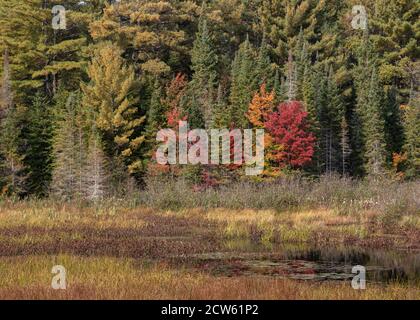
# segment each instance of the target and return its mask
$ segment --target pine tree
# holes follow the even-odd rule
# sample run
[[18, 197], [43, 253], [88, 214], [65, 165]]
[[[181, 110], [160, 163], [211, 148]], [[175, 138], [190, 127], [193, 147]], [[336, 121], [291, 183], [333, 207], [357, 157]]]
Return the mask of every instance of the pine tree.
[[372, 39], [374, 50], [378, 55], [378, 72], [381, 83], [391, 86], [396, 86], [398, 99], [406, 102], [408, 98], [410, 87], [410, 81], [413, 74], [411, 71], [419, 57], [419, 40], [420, 24], [418, 23], [419, 9], [419, 5], [418, 1], [412, 0], [388, 1], [384, 0], [376, 0], [367, 4], [369, 9], [369, 31], [372, 35]]
[[217, 93], [216, 101], [215, 105], [214, 120], [213, 128], [225, 128], [230, 126], [230, 122], [229, 115], [227, 112], [228, 108], [228, 104], [226, 100], [226, 90], [222, 83], [219, 83]]
[[268, 45], [267, 44], [265, 34], [264, 34], [258, 53], [256, 60], [256, 66], [254, 74], [254, 78], [253, 89], [258, 88], [264, 83], [267, 85], [268, 90], [272, 90], [274, 86], [275, 78], [275, 72], [272, 65], [269, 53]]
[[402, 116], [397, 96], [398, 94], [397, 90], [394, 86], [389, 88], [385, 87], [384, 98], [384, 106], [383, 110], [384, 118], [384, 130], [386, 143], [387, 155], [387, 162], [389, 163], [392, 161], [391, 156], [392, 154], [401, 152], [402, 147], [404, 139], [404, 132], [403, 125]]
[[273, 90], [275, 94], [275, 100], [276, 104], [278, 104], [286, 99], [284, 92], [284, 82], [283, 78], [280, 77], [280, 73], [279, 68], [276, 68], [274, 76], [273, 89]]
[[365, 140], [363, 127], [364, 125], [364, 115], [366, 106], [369, 102], [368, 94], [369, 88], [367, 84], [371, 83], [372, 70], [372, 66], [375, 62], [375, 59], [371, 42], [368, 31], [364, 31], [363, 36], [358, 45], [355, 54], [357, 58], [357, 64], [353, 69], [355, 104], [354, 108], [351, 110], [351, 121], [350, 125], [351, 145], [352, 152], [351, 157], [351, 172], [356, 176], [361, 176], [365, 174], [365, 160], [364, 156], [365, 148]]
[[83, 194], [86, 199], [96, 201], [103, 199], [109, 192], [109, 175], [107, 172], [107, 163], [105, 155], [102, 149], [100, 136], [97, 133], [95, 128], [92, 129], [88, 143], [87, 158], [86, 156], [87, 161], [83, 171]]
[[362, 130], [365, 141], [365, 151], [364, 155], [366, 172], [372, 175], [379, 175], [384, 173], [386, 161], [386, 148], [384, 132], [384, 126], [383, 113], [381, 109], [383, 101], [383, 90], [380, 84], [376, 70], [373, 70], [369, 87], [368, 97], [368, 101], [364, 108], [362, 115]]
[[162, 127], [165, 121], [165, 107], [162, 102], [162, 97], [163, 91], [158, 79], [156, 77], [155, 81], [148, 111], [147, 116], [147, 123], [145, 131], [145, 137], [148, 149], [153, 150], [156, 143], [156, 134]]
[[145, 138], [141, 134], [140, 130], [146, 118], [140, 115], [137, 105], [137, 99], [132, 95], [136, 85], [134, 71], [131, 67], [127, 67], [121, 55], [122, 51], [116, 46], [105, 42], [103, 46], [96, 50], [95, 55], [88, 68], [88, 74], [91, 80], [91, 83], [81, 86], [85, 95], [84, 100], [84, 105], [97, 113], [96, 122], [97, 127], [103, 138], [104, 150], [109, 158], [119, 157], [126, 165], [130, 173], [137, 173], [142, 167], [142, 158], [139, 149]]
[[[0, 51], [4, 52], [5, 47], [9, 49], [11, 72], [14, 85], [17, 89], [16, 96], [16, 104], [29, 103], [36, 90], [42, 88], [45, 94], [50, 97], [55, 93], [59, 85], [74, 89], [78, 87], [80, 78], [83, 77], [84, 59], [81, 52], [86, 47], [88, 39], [88, 28], [99, 8], [98, 1], [92, 1], [89, 6], [82, 6], [79, 0], [30, 0], [26, 1], [12, 0], [0, 0]], [[66, 30], [54, 30], [52, 26], [52, 15], [51, 11], [54, 5], [64, 5], [66, 12]]]
[[26, 192], [26, 179], [27, 181], [25, 166], [23, 162], [23, 157], [21, 149], [21, 135], [22, 111], [15, 106], [12, 106], [0, 123], [0, 195], [13, 196], [23, 196]]
[[1, 88], [0, 97], [0, 122], [7, 115], [8, 111], [12, 108], [13, 100], [13, 95], [11, 85], [10, 67], [10, 63], [8, 50], [7, 47], [4, 51], [3, 60], [3, 75], [0, 87]]
[[287, 77], [286, 81], [287, 99], [289, 102], [294, 101], [297, 99], [298, 92], [297, 73], [297, 67], [293, 60], [293, 56], [291, 52], [289, 52], [288, 62], [287, 67]]
[[126, 0], [108, 5], [104, 8], [102, 17], [90, 25], [92, 39], [99, 41], [111, 41], [121, 49], [128, 60], [136, 64], [136, 69], [140, 69], [143, 74], [150, 74], [153, 78], [167, 73], [171, 70], [187, 70], [188, 67], [185, 62], [189, 61], [189, 49], [188, 45], [195, 21], [194, 17], [199, 11], [199, 6], [190, 1], [167, 0], [163, 1], [157, 0]]
[[83, 112], [82, 103], [82, 98], [80, 93], [69, 93], [61, 89], [57, 95], [55, 106], [56, 111], [54, 125], [53, 151], [54, 159], [51, 189], [52, 194], [60, 198], [67, 199], [82, 198], [84, 191], [84, 169], [87, 163], [86, 155], [87, 151], [86, 137], [88, 133], [86, 128], [89, 126], [86, 114]]
[[197, 108], [203, 118], [205, 127], [208, 128], [212, 127], [213, 121], [213, 105], [215, 98], [217, 83], [217, 74], [216, 69], [218, 60], [213, 48], [212, 37], [208, 28], [206, 17], [202, 14], [199, 21], [198, 29], [191, 54], [191, 60], [193, 73], [191, 81], [189, 85], [188, 94], [194, 106], [191, 108], [194, 110], [189, 110], [189, 114], [192, 115], [192, 111], [196, 111]]
[[407, 158], [407, 162], [405, 166], [405, 173], [408, 178], [414, 178], [419, 176], [420, 172], [420, 105], [420, 99], [417, 97], [415, 100], [414, 98], [411, 105], [403, 106], [404, 117], [403, 117], [405, 141], [403, 147], [403, 151]]
[[340, 142], [341, 152], [341, 173], [344, 177], [348, 172], [348, 160], [351, 153], [351, 148], [349, 142], [349, 127], [347, 122], [345, 116], [342, 117], [341, 126], [341, 138]]
[[326, 122], [327, 130], [326, 139], [327, 143], [325, 147], [326, 161], [326, 172], [328, 173], [341, 171], [340, 164], [340, 158], [342, 154], [340, 151], [340, 142], [342, 130], [341, 124], [344, 114], [344, 110], [342, 101], [336, 81], [334, 77], [334, 72], [331, 66], [328, 72], [327, 79], [326, 95], [327, 99], [327, 124]]
[[28, 194], [34, 195], [39, 197], [43, 197], [47, 195], [51, 180], [52, 170], [52, 130], [50, 106], [45, 98], [39, 94], [35, 96], [32, 104], [29, 109], [25, 114], [22, 130], [22, 136], [25, 149], [23, 160], [27, 176], [25, 183]]
[[231, 116], [230, 121], [237, 126], [245, 128], [247, 125], [247, 121], [245, 114], [248, 109], [248, 107], [253, 95], [258, 88], [254, 88], [255, 83], [253, 78], [254, 70], [253, 65], [255, 57], [255, 53], [248, 38], [242, 43], [236, 55], [232, 65], [231, 88], [229, 97]]

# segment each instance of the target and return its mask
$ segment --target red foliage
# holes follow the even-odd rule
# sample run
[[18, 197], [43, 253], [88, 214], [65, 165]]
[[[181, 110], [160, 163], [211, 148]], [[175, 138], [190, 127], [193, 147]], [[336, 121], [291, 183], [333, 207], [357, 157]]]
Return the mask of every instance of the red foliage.
[[175, 78], [173, 78], [166, 88], [165, 91], [165, 97], [162, 101], [165, 106], [166, 106], [167, 110], [172, 110], [179, 107], [182, 99], [185, 94], [187, 84], [187, 80], [185, 74], [178, 73]]
[[280, 144], [283, 148], [276, 153], [274, 161], [279, 163], [281, 167], [289, 165], [293, 168], [302, 167], [310, 162], [314, 153], [314, 148], [315, 138], [313, 134], [309, 132], [308, 128], [307, 117], [307, 112], [304, 111], [301, 103], [297, 101], [292, 101], [290, 102], [283, 103], [278, 106], [278, 111], [271, 113], [265, 123], [265, 126], [272, 136], [276, 144]]
[[182, 116], [181, 111], [176, 107], [166, 113], [167, 122], [168, 128], [170, 128], [176, 131], [178, 131], [179, 127], [179, 122], [181, 121], [185, 121], [187, 120], [187, 116]]
[[167, 113], [166, 111], [167, 127], [173, 129], [177, 131], [179, 127], [179, 121], [186, 121], [188, 116], [182, 116], [182, 113], [180, 109], [180, 104], [181, 100], [185, 93], [187, 83], [185, 74], [178, 73], [172, 80], [166, 88], [166, 93], [163, 102], [166, 106], [168, 111]]

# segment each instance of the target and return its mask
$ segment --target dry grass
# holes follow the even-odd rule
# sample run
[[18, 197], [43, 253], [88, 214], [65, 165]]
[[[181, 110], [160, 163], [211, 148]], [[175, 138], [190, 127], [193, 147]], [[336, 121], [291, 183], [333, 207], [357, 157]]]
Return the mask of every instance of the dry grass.
[[[322, 244], [329, 238], [329, 246], [336, 246], [340, 243], [355, 242], [369, 246], [415, 246], [419, 244], [419, 231], [413, 215], [406, 216], [404, 226], [390, 231], [382, 228], [379, 222], [380, 213], [368, 209], [351, 215], [342, 215], [331, 209], [321, 209], [279, 212], [271, 209], [254, 210], [214, 209], [156, 210], [151, 208], [117, 205], [101, 206], [61, 204], [49, 201], [7, 202], [0, 205], [0, 299], [334, 299], [419, 299], [419, 287], [392, 283], [385, 286], [372, 284], [364, 291], [353, 290], [348, 282], [306, 282], [255, 276], [228, 277], [215, 275], [199, 268], [195, 268], [170, 259], [175, 256], [187, 259], [189, 255], [229, 250], [235, 252], [239, 250], [237, 240], [256, 243], [288, 242], [297, 245], [307, 242]], [[63, 264], [68, 271], [68, 289], [63, 292], [50, 289], [52, 265]]]
[[210, 210], [198, 209], [191, 209], [176, 211], [166, 211], [161, 214], [166, 216], [202, 219], [204, 218], [219, 225], [219, 232], [222, 237], [229, 239], [247, 239], [261, 243], [307, 242], [321, 244], [331, 243], [335, 245], [344, 244], [357, 244], [367, 246], [394, 246], [418, 249], [420, 245], [420, 214], [407, 216], [398, 223], [394, 224], [391, 228], [383, 226], [381, 222], [382, 214], [369, 210], [361, 210], [357, 214], [347, 215], [342, 215], [331, 209], [320, 209], [278, 212], [274, 210], [258, 210], [246, 209], [240, 210], [219, 208]]
[[[382, 286], [368, 283], [366, 290], [353, 290], [349, 282], [336, 283], [328, 282], [319, 282], [315, 283], [289, 280], [279, 280], [262, 277], [242, 277], [232, 278], [211, 276], [203, 273], [171, 269], [163, 264], [158, 265], [154, 264], [148, 265], [131, 259], [99, 258], [84, 258], [64, 255], [53, 257], [27, 257], [3, 258], [0, 268], [0, 299], [158, 299], [313, 299], [420, 299], [419, 288], [405, 285], [393, 284]], [[68, 286], [66, 290], [54, 290], [50, 288], [52, 274], [50, 274], [51, 267], [56, 264], [61, 264], [65, 266], [68, 274], [67, 280]]]

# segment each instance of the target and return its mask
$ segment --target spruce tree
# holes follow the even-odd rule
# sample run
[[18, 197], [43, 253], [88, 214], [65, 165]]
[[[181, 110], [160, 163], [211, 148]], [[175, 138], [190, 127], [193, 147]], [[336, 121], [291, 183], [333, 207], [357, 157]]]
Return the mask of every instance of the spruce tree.
[[43, 197], [47, 195], [51, 180], [52, 170], [52, 135], [51, 110], [45, 97], [37, 94], [34, 99], [32, 104], [25, 114], [24, 121], [22, 128], [22, 136], [25, 150], [23, 160], [27, 176], [25, 183], [28, 194], [34, 195], [39, 197]]
[[147, 123], [145, 131], [145, 137], [148, 149], [152, 150], [156, 144], [156, 133], [164, 126], [165, 120], [165, 114], [166, 112], [165, 107], [162, 101], [163, 90], [157, 77], [154, 84], [149, 107], [147, 115]]
[[264, 82], [266, 85], [268, 90], [272, 90], [274, 86], [275, 78], [275, 72], [272, 65], [270, 56], [265, 34], [264, 35], [261, 44], [259, 48], [258, 55], [256, 59], [256, 66], [254, 74], [254, 78], [253, 89], [259, 88]]
[[23, 161], [21, 137], [23, 111], [15, 106], [12, 106], [0, 123], [0, 195], [13, 196], [24, 196], [26, 193], [26, 182], [27, 178], [25, 165]]
[[383, 96], [384, 94], [383, 89], [379, 82], [377, 71], [373, 69], [367, 97], [367, 102], [361, 115], [362, 117], [362, 132], [363, 132], [365, 151], [364, 155], [366, 174], [379, 175], [384, 173], [386, 162], [386, 148], [384, 132], [384, 124], [383, 113], [381, 109], [383, 104]]
[[20, 150], [21, 124], [21, 117], [22, 113], [14, 106], [13, 99], [13, 95], [11, 86], [10, 63], [8, 50], [7, 46], [4, 51], [3, 60], [3, 74], [0, 89], [0, 195], [23, 195], [25, 188], [25, 183], [26, 179], [24, 171], [24, 165], [22, 161], [23, 157]]
[[97, 201], [102, 199], [109, 194], [109, 176], [106, 157], [103, 151], [101, 139], [94, 126], [90, 134], [90, 137], [88, 141], [88, 146], [86, 160], [86, 164], [83, 169], [83, 196], [87, 199], [93, 201]]
[[235, 124], [236, 126], [244, 128], [247, 126], [247, 121], [245, 114], [248, 109], [248, 107], [253, 95], [257, 89], [254, 87], [255, 83], [253, 78], [254, 70], [253, 66], [255, 57], [255, 52], [248, 38], [241, 45], [236, 55], [232, 65], [231, 88], [229, 97], [231, 116], [231, 122]]
[[407, 158], [407, 163], [405, 167], [405, 173], [408, 178], [415, 178], [419, 176], [420, 172], [420, 101], [419, 97], [415, 97], [417, 98], [412, 100], [410, 105], [403, 106], [403, 110], [404, 114], [403, 118], [404, 128], [404, 134], [405, 138], [403, 147], [403, 151]]
[[350, 141], [348, 140], [350, 139], [349, 134], [349, 127], [345, 116], [342, 117], [341, 126], [340, 140], [341, 156], [341, 174], [344, 176], [348, 173], [349, 157], [351, 153]]
[[8, 111], [12, 108], [13, 100], [13, 95], [11, 86], [10, 63], [9, 57], [9, 53], [7, 48], [5, 48], [3, 56], [3, 74], [2, 79], [0, 85], [0, 122], [7, 115]]
[[52, 194], [60, 198], [67, 199], [82, 198], [84, 189], [84, 169], [87, 163], [86, 152], [87, 154], [87, 128], [89, 125], [88, 119], [82, 107], [82, 97], [80, 93], [69, 93], [61, 89], [56, 98], [54, 124], [53, 152], [54, 158], [51, 189]]
[[[208, 128], [212, 127], [214, 114], [213, 105], [215, 99], [217, 84], [217, 74], [216, 70], [217, 64], [217, 57], [213, 48], [212, 37], [207, 25], [207, 20], [203, 13], [199, 21], [198, 29], [191, 54], [191, 67], [193, 71], [192, 79], [189, 85], [188, 94], [191, 101], [191, 110], [188, 110], [190, 120], [194, 112], [199, 111], [203, 118], [205, 127]], [[190, 124], [195, 126], [199, 124], [194, 124]]]
[[385, 135], [387, 154], [387, 162], [390, 163], [392, 154], [401, 152], [402, 147], [404, 140], [404, 133], [402, 116], [399, 103], [398, 102], [398, 91], [396, 87], [392, 86], [393, 87], [385, 87], [384, 98], [383, 114], [385, 123], [384, 124]]

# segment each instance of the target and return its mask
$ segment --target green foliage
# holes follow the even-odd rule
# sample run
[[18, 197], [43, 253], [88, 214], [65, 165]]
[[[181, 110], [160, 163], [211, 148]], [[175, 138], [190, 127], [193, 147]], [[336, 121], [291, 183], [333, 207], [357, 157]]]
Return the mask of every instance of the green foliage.
[[403, 146], [403, 150], [407, 156], [407, 165], [406, 172], [407, 176], [411, 178], [418, 177], [420, 170], [420, 103], [418, 98], [409, 105], [404, 107], [404, 118], [405, 138], [405, 142]]
[[232, 64], [231, 79], [231, 87], [229, 99], [230, 105], [230, 122], [235, 124], [238, 128], [245, 128], [248, 124], [245, 114], [248, 109], [248, 107], [254, 93], [258, 88], [255, 87], [254, 74], [254, 61], [256, 54], [254, 49], [248, 38], [241, 45], [237, 53], [236, 54]]
[[[175, 110], [187, 118], [191, 128], [247, 128], [253, 125], [245, 115], [256, 91], [265, 83], [268, 92], [274, 91], [274, 105], [293, 100], [301, 102], [308, 114], [309, 129], [317, 138], [312, 163], [304, 170], [307, 175], [339, 174], [360, 177], [367, 175], [385, 175], [392, 162], [400, 177], [417, 178], [419, 174], [418, 121], [420, 3], [415, 0], [215, 0], [204, 4], [200, 1], [156, 0], [93, 1], [65, 0], [0, 0], [0, 49], [2, 60], [0, 67], [0, 194], [46, 196], [50, 189], [58, 196], [97, 199], [122, 189], [129, 191], [133, 174], [139, 182], [156, 147], [156, 133], [167, 126], [167, 112]], [[351, 8], [356, 4], [365, 5], [368, 16], [368, 30], [354, 30], [351, 25]], [[60, 4], [66, 7], [67, 30], [52, 29], [52, 6]], [[195, 178], [207, 173], [210, 181], [215, 170], [201, 167], [198, 174], [195, 169], [191, 171]], [[238, 175], [222, 172], [217, 174], [221, 180], [235, 179]]]
[[[203, 125], [207, 128], [211, 128], [214, 121], [213, 117], [214, 115], [213, 105], [215, 98], [217, 82], [217, 74], [216, 70], [218, 59], [214, 51], [212, 41], [212, 37], [208, 28], [206, 17], [202, 14], [199, 21], [198, 29], [191, 54], [191, 67], [193, 71], [192, 79], [189, 85], [188, 94], [190, 102], [189, 110], [188, 111], [189, 119], [193, 120], [194, 114], [199, 113], [197, 117], [197, 123], [191, 123], [191, 127], [199, 127]], [[204, 123], [199, 123], [198, 117], [202, 117]]]
[[32, 104], [25, 113], [23, 121], [21, 135], [23, 140], [24, 154], [22, 161], [25, 167], [25, 172], [26, 176], [25, 185], [26, 192], [39, 197], [46, 196], [48, 193], [51, 180], [52, 150], [52, 143], [51, 108], [46, 99], [39, 94], [35, 96]]

